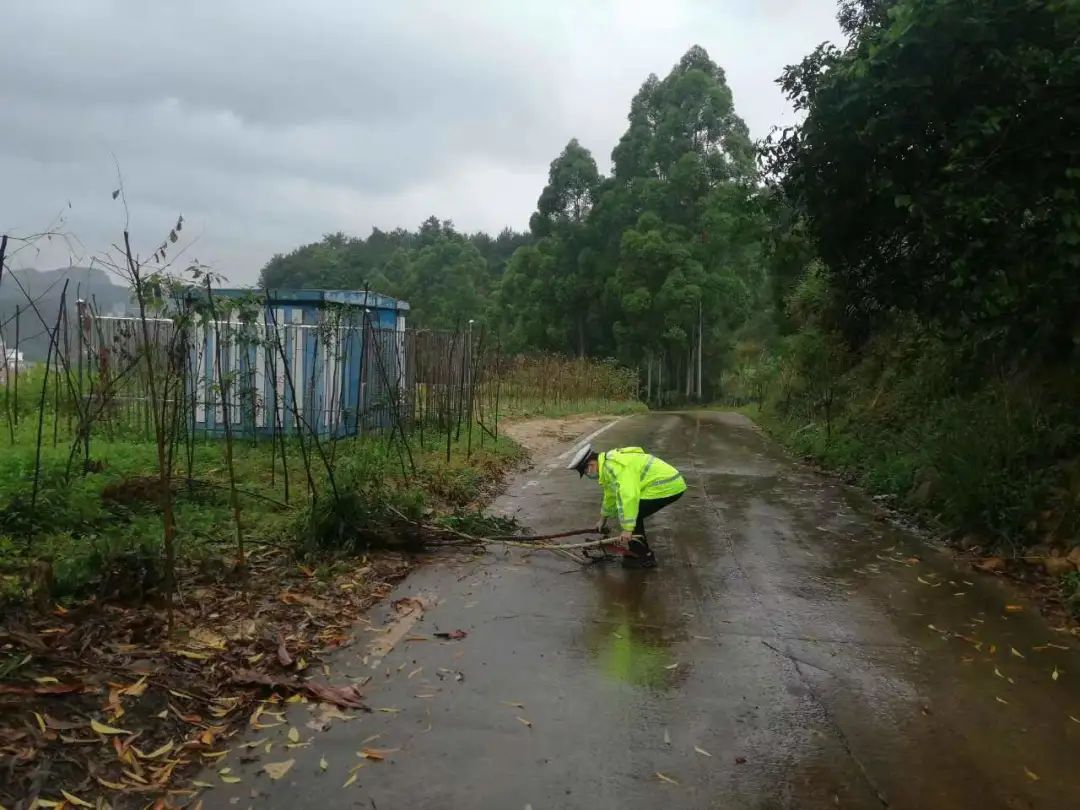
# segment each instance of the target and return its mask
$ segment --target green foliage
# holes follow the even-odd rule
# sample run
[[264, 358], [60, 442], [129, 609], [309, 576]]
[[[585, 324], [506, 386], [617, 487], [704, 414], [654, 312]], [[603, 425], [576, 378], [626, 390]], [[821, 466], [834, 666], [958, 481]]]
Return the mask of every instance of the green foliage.
[[1078, 112], [1067, 91], [1080, 83], [1080, 5], [1069, 0], [1040, 3], [1013, 0], [843, 0], [839, 20], [849, 39], [842, 49], [826, 43], [784, 73], [779, 82], [805, 119], [767, 142], [762, 158], [773, 192], [766, 205], [772, 219], [768, 255], [776, 335], [751, 342], [727, 391], [733, 400], [758, 402], [759, 417], [793, 448], [945, 523], [1008, 549], [1035, 542], [1066, 545], [1080, 529], [1080, 390], [1077, 386], [1080, 236]]
[[837, 324], [853, 342], [865, 339], [884, 315], [897, 311], [912, 313], [957, 337], [975, 335], [987, 344], [1037, 355], [1067, 356], [1075, 347], [1076, 312], [1080, 309], [1080, 170], [1080, 107], [1069, 102], [1080, 82], [1080, 5], [1070, 0], [1036, 3], [1025, 0], [905, 0], [856, 4], [845, 25], [853, 37], [845, 49], [823, 48], [786, 72], [781, 84], [808, 117], [773, 146], [771, 169], [782, 173], [783, 189], [805, 215], [818, 252], [828, 269], [843, 318]]
[[506, 263], [516, 248], [532, 241], [532, 237], [505, 228], [496, 238], [482, 233], [464, 235], [456, 231], [452, 223], [430, 217], [414, 232], [398, 229], [387, 233], [375, 228], [367, 239], [349, 237], [341, 233], [326, 235], [322, 241], [301, 247], [288, 254], [274, 256], [263, 269], [259, 283], [266, 287], [294, 287], [368, 289], [409, 301], [412, 307], [412, 325], [429, 328], [453, 328], [470, 320], [482, 321], [489, 315], [486, 301], [505, 269]]

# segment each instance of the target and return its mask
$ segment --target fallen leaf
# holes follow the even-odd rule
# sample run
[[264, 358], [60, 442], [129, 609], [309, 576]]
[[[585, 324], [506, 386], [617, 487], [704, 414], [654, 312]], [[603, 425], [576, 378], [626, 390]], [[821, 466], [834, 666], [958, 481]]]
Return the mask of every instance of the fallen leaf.
[[[108, 781], [100, 777], [95, 777], [97, 782], [108, 789], [120, 791], [127, 790], [124, 784]], [[192, 784], [200, 785], [197, 782]]]
[[173, 653], [182, 657], [194, 660], [206, 660], [210, 658], [210, 654], [180, 648], [172, 650]]
[[190, 633], [190, 638], [202, 646], [217, 650], [224, 650], [226, 647], [226, 642], [224, 638], [212, 630], [205, 628], [197, 628]]
[[252, 749], [257, 747], [263, 744], [266, 740], [266, 738], [261, 738], [261, 739], [254, 741], [242, 744], [238, 747]]
[[233, 784], [240, 783], [242, 780], [238, 777], [226, 774], [227, 775], [218, 775], [222, 782], [229, 784]]
[[394, 707], [382, 707], [376, 710], [383, 713], [390, 713], [392, 714], [401, 712], [401, 709]]
[[517, 715], [516, 719], [521, 723], [526, 726], [530, 728], [533, 726], [532, 722]]
[[1060, 671], [1058, 670], [1056, 666], [1055, 666], [1051, 674], [1052, 680], [1057, 681], [1060, 675]]
[[321, 770], [326, 771], [328, 768], [328, 763], [325, 757], [321, 757], [319, 762], [319, 766]]
[[290, 742], [295, 743], [299, 742], [300, 738], [299, 730], [294, 727], [291, 727], [288, 732], [287, 736]]
[[464, 639], [467, 635], [466, 631], [460, 629], [456, 629], [448, 632], [438, 632], [434, 633], [434, 636], [441, 639], [454, 640], [459, 640]]
[[287, 649], [285, 640], [283, 637], [279, 637], [279, 644], [277, 650], [277, 657], [280, 664], [284, 667], [292, 666], [293, 660]]
[[141, 696], [146, 691], [148, 675], [143, 675], [138, 681], [120, 690], [120, 694], [128, 696], [137, 697]]
[[285, 761], [274, 763], [266, 763], [263, 767], [263, 769], [271, 779], [276, 780], [280, 779], [292, 768], [295, 763], [295, 759], [290, 759]]
[[994, 672], [995, 676], [996, 676], [1003, 679], [1006, 677], [1001, 673], [997, 667], [994, 667]]
[[50, 684], [31, 686], [24, 686], [13, 684], [0, 683], [0, 694], [27, 695], [42, 695], [65, 694], [81, 692], [85, 689], [84, 684]]
[[1024, 765], [1024, 770], [1025, 774], [1030, 780], [1035, 781], [1039, 781], [1040, 777], [1035, 773], [1025, 766]]
[[694, 750], [698, 753], [711, 758], [712, 754], [699, 747], [694, 746]]
[[423, 667], [418, 667], [410, 672], [407, 676], [407, 679], [412, 679], [416, 675], [423, 671]]
[[366, 710], [369, 708], [363, 703], [360, 688], [353, 684], [337, 686], [313, 682], [304, 683], [304, 688], [313, 699], [321, 702], [333, 704], [341, 707]]
[[54, 677], [50, 676], [43, 676], [39, 677], [35, 677], [34, 680], [37, 683], [42, 685], [55, 684], [59, 683], [58, 679]]
[[1002, 704], [1008, 705], [1008, 701], [996, 695], [995, 700], [998, 702]]
[[1012, 656], [1014, 656], [1023, 659], [1026, 657], [1018, 651], [1015, 647], [1010, 648]]
[[1005, 612], [1010, 613], [1016, 613], [1023, 612], [1024, 608], [1023, 605], [1009, 604], [1004, 607]]
[[503, 704], [512, 707], [520, 709], [524, 709], [525, 707], [524, 703], [507, 701], [502, 701]]
[[673, 670], [677, 668], [680, 664], [677, 662], [670, 665], [665, 666], [665, 669], [669, 670]]
[[1070, 715], [1068, 715], [1069, 719], [1076, 723], [1080, 724], [1080, 719], [1074, 716]]
[[397, 752], [400, 749], [377, 749], [364, 747], [357, 755], [369, 760], [380, 761], [384, 760], [386, 755]]
[[132, 732], [103, 724], [96, 720], [92, 719], [90, 724], [93, 731], [100, 734], [107, 735], [130, 735]]
[[45, 721], [42, 715], [35, 711], [32, 712], [35, 717], [40, 729], [43, 733], [47, 730]]
[[167, 753], [172, 750], [174, 746], [174, 742], [171, 739], [170, 741], [154, 751], [143, 756], [144, 759], [154, 759]]
[[94, 807], [94, 805], [62, 789], [60, 791], [68, 803], [74, 806], [85, 807]]
[[355, 783], [359, 774], [353, 773], [345, 782], [341, 787], [346, 788]]
[[664, 737], [663, 737], [665, 745], [671, 745], [671, 740], [669, 730], [665, 728], [664, 731]]
[[664, 782], [675, 785], [679, 784], [677, 781], [667, 776], [661, 772], [657, 771], [655, 774], [657, 778]]
[[742, 756], [738, 756], [736, 757], [735, 758], [735, 763], [738, 764], [745, 764], [747, 760], [746, 759], [746, 758]]

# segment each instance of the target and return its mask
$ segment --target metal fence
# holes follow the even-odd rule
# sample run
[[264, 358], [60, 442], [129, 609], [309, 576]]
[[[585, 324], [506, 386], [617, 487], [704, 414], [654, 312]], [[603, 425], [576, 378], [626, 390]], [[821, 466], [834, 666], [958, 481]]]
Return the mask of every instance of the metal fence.
[[302, 431], [333, 437], [390, 429], [399, 424], [409, 428], [446, 427], [448, 422], [483, 414], [483, 405], [475, 402], [494, 364], [491, 352], [468, 331], [454, 333], [325, 324], [278, 323], [272, 314], [264, 323], [243, 323], [236, 319], [195, 322], [178, 341], [172, 319], [147, 318], [147, 337], [140, 317], [97, 316], [87, 310], [82, 315], [79, 377], [97, 375], [97, 390], [111, 390], [111, 413], [138, 422], [137, 412], [150, 400], [147, 377], [137, 360], [145, 346], [160, 356], [156, 362], [164, 366], [164, 353], [175, 343], [183, 347], [188, 420], [196, 433], [215, 435], [223, 433], [226, 420], [236, 435], [253, 436]]

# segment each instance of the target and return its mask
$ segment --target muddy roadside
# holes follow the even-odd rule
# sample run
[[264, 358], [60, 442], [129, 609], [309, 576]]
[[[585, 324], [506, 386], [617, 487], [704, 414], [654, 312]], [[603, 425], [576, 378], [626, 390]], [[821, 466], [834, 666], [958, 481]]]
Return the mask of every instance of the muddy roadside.
[[550, 453], [555, 449], [590, 433], [619, 418], [610, 416], [572, 416], [557, 418], [534, 418], [506, 423], [502, 428], [506, 435], [524, 448], [534, 458], [539, 458]]

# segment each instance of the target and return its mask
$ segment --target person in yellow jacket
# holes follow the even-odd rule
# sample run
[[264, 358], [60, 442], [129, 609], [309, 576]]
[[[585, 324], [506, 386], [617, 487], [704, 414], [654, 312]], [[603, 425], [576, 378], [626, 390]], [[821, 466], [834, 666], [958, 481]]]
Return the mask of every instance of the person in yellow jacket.
[[637, 447], [624, 447], [598, 453], [587, 443], [574, 454], [566, 469], [578, 471], [581, 475], [598, 481], [603, 491], [601, 519], [596, 530], [603, 534], [610, 519], [616, 518], [620, 527], [619, 544], [623, 551], [623, 566], [633, 568], [655, 567], [655, 555], [648, 543], [644, 522], [646, 518], [679, 499], [688, 487], [677, 468]]

